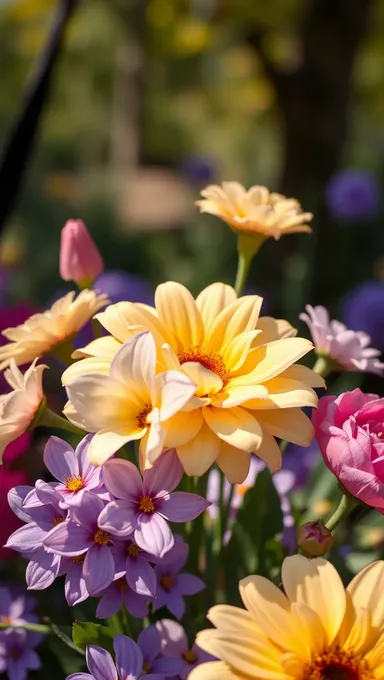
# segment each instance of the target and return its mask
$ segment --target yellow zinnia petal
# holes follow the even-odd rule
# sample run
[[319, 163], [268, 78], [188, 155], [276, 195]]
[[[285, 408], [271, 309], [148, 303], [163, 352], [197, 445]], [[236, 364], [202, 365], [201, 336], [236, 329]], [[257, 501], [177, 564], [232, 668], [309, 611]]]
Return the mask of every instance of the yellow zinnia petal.
[[155, 302], [159, 319], [165, 327], [169, 329], [174, 335], [178, 342], [178, 350], [193, 348], [199, 345], [203, 334], [203, 325], [200, 314], [194, 299], [188, 289], [178, 283], [172, 282], [168, 282], [158, 286], [155, 295]]
[[264, 387], [268, 390], [268, 398], [263, 400], [257, 399], [253, 399], [243, 404], [246, 408], [258, 410], [261, 409], [266, 410], [270, 409], [283, 408], [303, 407], [308, 406], [316, 407], [319, 399], [313, 389], [303, 382], [287, 378], [283, 378], [281, 375], [264, 383]]
[[312, 343], [304, 338], [289, 338], [275, 341], [252, 350], [252, 361], [255, 368], [250, 372], [233, 378], [232, 384], [249, 384], [254, 382], [259, 383], [268, 381], [275, 377], [294, 363], [307, 353], [313, 349]]
[[270, 469], [272, 473], [277, 472], [281, 468], [282, 464], [282, 458], [280, 449], [274, 437], [264, 428], [263, 431], [263, 437], [262, 442], [256, 452], [258, 457], [259, 458], [266, 463], [266, 464]]
[[240, 407], [235, 407], [231, 409], [219, 409], [211, 406], [203, 407], [203, 415], [208, 425], [219, 438], [231, 445], [242, 450], [250, 452], [257, 449], [260, 445], [262, 440], [262, 431], [258, 422], [251, 414]]
[[384, 621], [384, 561], [378, 561], [369, 565], [355, 576], [347, 588], [348, 592], [351, 596], [353, 604], [357, 612], [362, 608], [368, 608], [372, 616], [372, 624], [375, 626], [382, 626]]
[[296, 364], [291, 366], [282, 373], [281, 373], [279, 377], [284, 378], [289, 378], [301, 382], [305, 383], [309, 386], [315, 388], [326, 388], [326, 384], [324, 379], [318, 374], [304, 365]]
[[250, 465], [250, 454], [232, 446], [221, 440], [220, 445], [219, 453], [216, 460], [217, 464], [223, 472], [226, 477], [231, 484], [242, 483], [246, 478], [248, 474]]
[[246, 359], [250, 350], [252, 344], [254, 340], [260, 333], [257, 329], [252, 331], [246, 331], [236, 336], [222, 349], [221, 355], [229, 372], [240, 370]]
[[205, 352], [218, 352], [227, 345], [234, 338], [247, 331], [255, 330], [259, 314], [263, 299], [258, 296], [246, 296], [238, 299], [233, 303], [226, 307], [217, 317], [211, 326], [210, 330], [204, 339], [203, 346]]
[[262, 411], [257, 411], [257, 418], [261, 426], [272, 435], [281, 439], [291, 442], [300, 446], [309, 446], [313, 440], [314, 432], [313, 426], [309, 418], [298, 408], [281, 409]]
[[222, 661], [214, 661], [212, 662], [207, 662], [199, 665], [192, 669], [188, 676], [189, 680], [236, 680], [237, 677], [230, 667]]
[[207, 334], [218, 315], [227, 306], [236, 301], [237, 297], [236, 293], [232, 287], [220, 282], [216, 282], [203, 289], [196, 299], [196, 304], [200, 313], [203, 322], [205, 335]]
[[204, 422], [204, 419], [200, 408], [188, 412], [182, 411], [178, 412], [163, 424], [165, 431], [165, 446], [168, 448], [173, 448], [178, 447], [194, 439], [199, 432]]
[[346, 607], [346, 600], [345, 591], [341, 579], [332, 564], [324, 559], [318, 558], [310, 560], [300, 555], [295, 555], [285, 559], [282, 568], [282, 578], [284, 589], [289, 599], [294, 602], [302, 602], [309, 606], [320, 618], [326, 632], [328, 645], [332, 643], [338, 633], [344, 618]]
[[182, 365], [183, 372], [196, 384], [196, 397], [203, 397], [212, 393], [215, 393], [220, 391], [223, 385], [221, 378], [215, 373], [204, 367], [198, 362], [187, 362]]
[[190, 476], [200, 476], [206, 472], [215, 461], [219, 452], [220, 445], [220, 441], [205, 423], [204, 423], [196, 437], [185, 444], [177, 446], [177, 452], [186, 474]]

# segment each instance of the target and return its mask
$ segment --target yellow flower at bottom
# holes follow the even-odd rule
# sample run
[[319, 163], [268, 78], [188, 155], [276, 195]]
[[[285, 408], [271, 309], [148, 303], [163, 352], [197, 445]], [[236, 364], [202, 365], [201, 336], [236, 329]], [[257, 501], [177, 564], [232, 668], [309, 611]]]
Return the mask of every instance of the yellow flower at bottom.
[[[259, 316], [262, 300], [260, 296], [246, 296], [238, 298], [233, 288], [217, 281], [202, 291], [195, 300], [185, 287], [175, 282], [167, 282], [157, 287], [154, 308], [137, 303], [121, 302], [110, 306], [96, 317], [112, 335], [95, 340], [76, 354], [85, 358], [69, 367], [63, 374], [63, 384], [69, 389], [85, 374], [109, 374], [110, 363], [121, 345], [139, 332], [150, 331], [156, 343], [158, 373], [167, 370], [180, 371], [196, 385], [195, 394], [172, 419], [172, 434], [164, 424], [167, 446], [176, 448], [186, 474], [200, 476], [216, 461], [231, 483], [241, 483], [247, 477], [250, 461], [249, 452], [255, 452], [275, 472], [281, 465], [281, 453], [274, 437], [282, 438], [302, 446], [309, 445], [313, 437], [313, 426], [300, 408], [317, 405], [317, 396], [312, 387], [323, 386], [324, 381], [309, 368], [293, 365], [314, 346], [307, 339], [293, 337], [297, 332], [287, 322]], [[157, 451], [147, 456], [147, 467], [155, 462]]]
[[34, 420], [44, 399], [42, 383], [42, 375], [47, 366], [43, 365], [36, 366], [34, 361], [24, 375], [20, 371], [17, 367], [15, 361], [11, 360], [10, 367], [4, 374], [9, 385], [13, 388], [12, 392], [0, 396], [0, 463], [6, 446], [24, 433], [30, 426]]
[[251, 235], [261, 234], [264, 238], [273, 237], [276, 241], [284, 234], [302, 232], [311, 233], [311, 228], [304, 222], [309, 222], [314, 216], [310, 213], [304, 213], [299, 202], [295, 199], [289, 198], [277, 193], [270, 193], [266, 187], [260, 186], [252, 186], [248, 191], [240, 184], [236, 182], [223, 182], [221, 186], [215, 185], [207, 186], [201, 193], [203, 198], [195, 203], [200, 209], [200, 211], [214, 215], [226, 222], [237, 233]]
[[345, 590], [337, 571], [329, 562], [321, 558], [310, 560], [302, 556], [296, 555], [285, 559], [282, 570], [282, 579], [285, 593], [263, 576], [250, 576], [240, 581], [239, 588], [246, 610], [226, 605], [214, 606], [208, 613], [208, 618], [216, 628], [199, 632], [196, 642], [203, 650], [217, 657], [219, 661], [202, 664], [191, 672], [190, 680], [318, 680], [381, 680], [384, 676], [384, 561], [375, 562], [358, 574]]
[[54, 354], [62, 344], [71, 339], [93, 316], [97, 312], [108, 303], [108, 297], [103, 294], [97, 294], [92, 290], [84, 290], [75, 298], [75, 291], [70, 292], [55, 302], [50, 309], [42, 313], [35, 314], [26, 320], [22, 325], [2, 331], [2, 335], [11, 341], [0, 348], [0, 370], [8, 366], [12, 358], [18, 366], [26, 364], [48, 353]]

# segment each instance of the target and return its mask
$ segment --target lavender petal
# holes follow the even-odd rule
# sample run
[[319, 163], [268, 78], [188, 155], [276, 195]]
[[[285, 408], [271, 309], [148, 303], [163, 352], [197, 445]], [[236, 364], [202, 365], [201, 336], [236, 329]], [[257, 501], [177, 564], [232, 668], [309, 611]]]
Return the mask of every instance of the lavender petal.
[[112, 554], [108, 546], [94, 544], [89, 550], [86, 556], [83, 567], [83, 572], [86, 586], [90, 595], [96, 594], [109, 586], [114, 579], [115, 571], [115, 566]]
[[41, 545], [46, 535], [45, 531], [33, 523], [29, 523], [16, 530], [9, 538], [5, 546], [6, 547], [23, 553], [32, 552], [38, 549]]
[[89, 594], [85, 582], [83, 574], [83, 565], [75, 564], [67, 573], [65, 581], [65, 594], [66, 600], [69, 606], [74, 606], [88, 598]]
[[174, 544], [174, 539], [173, 534], [167, 523], [160, 514], [157, 513], [146, 515], [144, 513], [140, 516], [138, 528], [134, 531], [134, 537], [135, 541], [139, 547], [153, 554], [157, 557], [163, 557], [167, 551], [171, 549]]
[[136, 528], [138, 523], [137, 506], [135, 507], [130, 501], [118, 500], [109, 502], [100, 514], [98, 522], [100, 528], [107, 532], [119, 537], [126, 538], [131, 535]]
[[155, 626], [151, 625], [142, 630], [138, 637], [137, 642], [141, 650], [143, 655], [144, 663], [151, 662], [160, 653], [161, 643], [161, 637], [159, 632]]
[[55, 436], [51, 436], [48, 441], [45, 447], [43, 456], [45, 465], [53, 476], [62, 483], [65, 483], [66, 478], [69, 478], [79, 474], [78, 463], [73, 449], [67, 442], [60, 438]]
[[33, 554], [33, 559], [28, 564], [26, 570], [26, 582], [29, 590], [42, 590], [48, 588], [54, 581], [58, 574], [60, 566], [61, 558], [59, 555], [48, 553], [42, 548], [34, 553]]
[[113, 643], [116, 659], [116, 666], [119, 674], [120, 680], [132, 680], [137, 678], [141, 675], [143, 666], [143, 656], [140, 647], [130, 638], [124, 635], [117, 634], [114, 639]]
[[142, 492], [142, 480], [139, 472], [135, 465], [125, 460], [124, 459], [111, 459], [104, 464], [103, 469], [103, 475], [104, 483], [108, 491], [115, 497], [119, 499], [137, 501]]
[[206, 587], [203, 581], [195, 575], [187, 573], [181, 573], [176, 578], [175, 591], [181, 595], [195, 595]]
[[196, 494], [181, 492], [175, 492], [166, 497], [161, 499], [156, 503], [156, 507], [159, 513], [168, 520], [172, 522], [185, 522], [193, 520], [201, 514], [210, 504], [206, 499]]
[[92, 645], [88, 645], [86, 651], [86, 659], [88, 668], [95, 680], [118, 680], [118, 677], [115, 664], [114, 663], [112, 657], [109, 652], [97, 646]]
[[156, 576], [153, 568], [147, 561], [139, 557], [133, 558], [128, 556], [126, 564], [126, 579], [130, 588], [139, 595], [147, 596], [151, 598], [155, 596], [156, 590]]
[[158, 459], [150, 469], [144, 472], [143, 483], [143, 491], [145, 495], [154, 496], [164, 493], [168, 493], [178, 486], [183, 474], [183, 468], [174, 448], [163, 452]]

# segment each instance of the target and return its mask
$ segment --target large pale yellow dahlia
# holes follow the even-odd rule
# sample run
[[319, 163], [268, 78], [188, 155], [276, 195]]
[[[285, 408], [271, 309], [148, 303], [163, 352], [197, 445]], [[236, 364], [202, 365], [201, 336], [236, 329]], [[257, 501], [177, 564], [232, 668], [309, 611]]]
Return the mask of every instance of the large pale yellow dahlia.
[[248, 191], [240, 184], [236, 182], [223, 182], [221, 186], [217, 185], [209, 185], [201, 193], [202, 199], [196, 202], [202, 212], [214, 215], [226, 222], [234, 231], [251, 235], [259, 234], [265, 237], [272, 237], [277, 240], [284, 234], [300, 232], [312, 232], [311, 228], [305, 223], [311, 221], [313, 215], [309, 213], [304, 213], [299, 202], [295, 199], [289, 198], [277, 193], [270, 193], [266, 187], [260, 186], [252, 186]]
[[0, 371], [8, 366], [13, 358], [18, 366], [31, 362], [36, 358], [49, 353], [60, 353], [60, 346], [73, 337], [93, 316], [97, 312], [108, 303], [108, 297], [103, 294], [97, 294], [92, 290], [84, 290], [75, 298], [75, 291], [70, 292], [55, 302], [50, 309], [42, 313], [34, 314], [23, 324], [14, 328], [8, 328], [1, 332], [10, 342], [0, 348]]
[[[314, 428], [300, 407], [317, 405], [317, 397], [312, 388], [324, 384], [321, 378], [304, 366], [295, 365], [296, 361], [313, 348], [307, 339], [293, 337], [296, 332], [287, 322], [259, 316], [262, 299], [258, 296], [237, 297], [233, 288], [221, 283], [212, 284], [201, 292], [195, 301], [189, 291], [179, 283], [167, 282], [156, 289], [155, 308], [136, 303], [123, 302], [112, 305], [96, 317], [112, 335], [95, 341], [76, 354], [86, 358], [74, 364], [63, 374], [63, 383], [67, 385], [81, 378], [84, 373], [109, 374], [111, 360], [121, 345], [136, 333], [146, 330], [152, 333], [157, 346], [158, 372], [166, 370], [182, 371], [196, 384], [196, 391], [185, 407], [172, 417], [174, 440], [168, 431], [165, 438], [169, 447], [175, 446], [186, 473], [190, 475], [201, 475], [216, 461], [231, 482], [242, 482], [248, 473], [250, 452], [254, 451], [275, 471], [281, 466], [281, 454], [274, 436], [305, 446], [311, 443]], [[150, 455], [147, 464], [152, 464], [156, 458]]]
[[217, 657], [219, 661], [202, 664], [192, 671], [189, 680], [382, 680], [384, 676], [384, 561], [376, 562], [367, 567], [354, 578], [346, 590], [335, 568], [324, 559], [309, 560], [301, 556], [291, 556], [284, 561], [282, 577], [285, 593], [262, 576], [251, 576], [239, 582], [240, 592], [246, 610], [226, 605], [214, 606], [207, 615], [216, 628], [198, 633], [196, 642], [204, 650]]

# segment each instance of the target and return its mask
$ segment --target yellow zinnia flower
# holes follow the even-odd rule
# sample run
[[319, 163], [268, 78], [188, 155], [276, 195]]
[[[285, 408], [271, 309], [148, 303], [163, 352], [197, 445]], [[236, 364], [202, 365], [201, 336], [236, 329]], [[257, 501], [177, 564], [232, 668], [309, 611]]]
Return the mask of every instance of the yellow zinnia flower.
[[196, 643], [204, 650], [220, 660], [203, 664], [193, 669], [189, 680], [332, 680], [381, 680], [384, 676], [384, 561], [379, 561], [370, 565], [357, 575], [345, 590], [338, 574], [332, 564], [321, 558], [310, 560], [297, 555], [284, 559], [282, 577], [285, 593], [263, 576], [250, 576], [240, 581], [239, 588], [246, 610], [227, 605], [214, 606], [208, 613], [208, 618], [216, 628], [198, 633]]
[[8, 328], [1, 332], [10, 342], [0, 348], [0, 371], [8, 366], [13, 358], [18, 366], [31, 362], [36, 358], [48, 354], [60, 353], [60, 346], [70, 339], [91, 319], [94, 314], [108, 303], [108, 297], [103, 294], [98, 295], [92, 290], [84, 290], [75, 298], [75, 291], [70, 292], [55, 302], [50, 309], [42, 313], [34, 314], [21, 325], [14, 328]]
[[312, 232], [311, 228], [305, 223], [311, 220], [313, 216], [311, 213], [304, 213], [299, 202], [295, 199], [288, 198], [277, 193], [270, 193], [266, 187], [260, 186], [252, 186], [248, 191], [240, 184], [236, 182], [223, 182], [221, 186], [215, 185], [210, 185], [201, 192], [203, 199], [196, 202], [202, 212], [208, 213], [217, 216], [227, 223], [231, 228], [238, 233], [249, 235], [259, 234], [265, 238], [272, 237], [277, 240], [284, 234], [300, 232]]
[[[109, 373], [110, 362], [121, 344], [138, 332], [149, 330], [157, 345], [158, 371], [175, 370], [184, 372], [197, 386], [195, 394], [183, 409], [172, 418], [172, 427], [175, 439], [166, 431], [167, 446], [176, 448], [186, 474], [200, 476], [216, 461], [231, 482], [242, 482], [248, 473], [250, 452], [255, 451], [275, 472], [281, 465], [281, 454], [274, 436], [305, 446], [310, 444], [314, 433], [311, 423], [300, 407], [317, 405], [317, 397], [311, 386], [323, 386], [323, 380], [306, 367], [292, 365], [314, 346], [306, 339], [293, 337], [296, 332], [287, 322], [266, 317], [258, 319], [262, 298], [258, 296], [237, 297], [233, 288], [221, 283], [212, 284], [202, 291], [195, 301], [189, 291], [179, 283], [169, 282], [157, 287], [155, 298], [156, 309], [137, 303], [123, 302], [112, 305], [96, 317], [112, 335], [95, 341], [75, 355], [88, 357], [68, 368], [63, 375], [63, 384], [69, 385], [85, 373]], [[150, 466], [156, 458], [149, 455], [147, 462]], [[185, 443], [179, 443], [181, 432]]]

